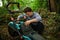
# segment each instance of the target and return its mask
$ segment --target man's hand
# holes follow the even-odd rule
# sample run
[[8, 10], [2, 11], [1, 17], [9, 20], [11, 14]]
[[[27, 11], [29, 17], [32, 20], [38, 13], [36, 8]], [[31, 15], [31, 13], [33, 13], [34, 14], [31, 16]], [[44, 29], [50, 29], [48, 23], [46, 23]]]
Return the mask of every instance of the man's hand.
[[31, 22], [30, 21], [26, 21], [25, 23], [26, 27], [27, 25], [28, 27]]
[[26, 16], [24, 16], [24, 19], [26, 19]]
[[12, 22], [14, 19], [12, 16], [11, 18]]
[[38, 22], [37, 19], [31, 19], [33, 20], [29, 20], [25, 22], [26, 27], [27, 26], [31, 23], [36, 22]]

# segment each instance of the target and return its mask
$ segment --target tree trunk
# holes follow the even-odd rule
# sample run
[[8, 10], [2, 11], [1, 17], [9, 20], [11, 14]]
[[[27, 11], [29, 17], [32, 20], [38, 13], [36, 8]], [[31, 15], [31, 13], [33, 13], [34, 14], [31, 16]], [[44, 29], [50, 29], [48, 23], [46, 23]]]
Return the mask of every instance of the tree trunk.
[[49, 0], [49, 7], [50, 11], [56, 12], [56, 5], [54, 0]]
[[60, 13], [60, 0], [55, 0], [57, 9], [57, 13]]

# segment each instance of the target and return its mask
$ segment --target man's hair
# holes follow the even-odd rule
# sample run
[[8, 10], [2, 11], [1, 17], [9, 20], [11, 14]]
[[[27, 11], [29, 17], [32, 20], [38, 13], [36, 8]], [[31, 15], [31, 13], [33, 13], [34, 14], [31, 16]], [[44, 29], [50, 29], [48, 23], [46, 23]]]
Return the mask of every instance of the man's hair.
[[24, 13], [28, 12], [32, 12], [32, 9], [30, 7], [26, 7], [23, 12], [26, 12]]

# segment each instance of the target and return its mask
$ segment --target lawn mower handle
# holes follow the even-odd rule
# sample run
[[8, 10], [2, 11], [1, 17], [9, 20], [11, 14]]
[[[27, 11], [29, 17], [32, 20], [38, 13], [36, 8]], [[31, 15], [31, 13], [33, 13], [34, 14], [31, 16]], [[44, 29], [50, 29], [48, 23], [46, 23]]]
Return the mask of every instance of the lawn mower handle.
[[[6, 7], [10, 14], [16, 13], [20, 13], [21, 12], [20, 9], [20, 4], [17, 2], [9, 2], [7, 6]], [[16, 4], [19, 10], [17, 11], [10, 10], [9, 7], [12, 3], [13, 5]]]

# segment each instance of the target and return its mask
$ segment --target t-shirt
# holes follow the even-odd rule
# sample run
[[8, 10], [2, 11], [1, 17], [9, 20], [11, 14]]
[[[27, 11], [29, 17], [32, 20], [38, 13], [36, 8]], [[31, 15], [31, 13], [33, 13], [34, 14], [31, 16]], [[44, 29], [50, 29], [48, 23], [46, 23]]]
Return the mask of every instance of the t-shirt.
[[41, 16], [36, 12], [33, 12], [33, 15], [31, 17], [26, 15], [25, 13], [23, 14], [18, 16], [17, 20], [20, 18], [24, 18], [22, 17], [26, 16], [26, 20], [36, 19], [38, 19], [36, 20], [41, 22], [42, 20]]

